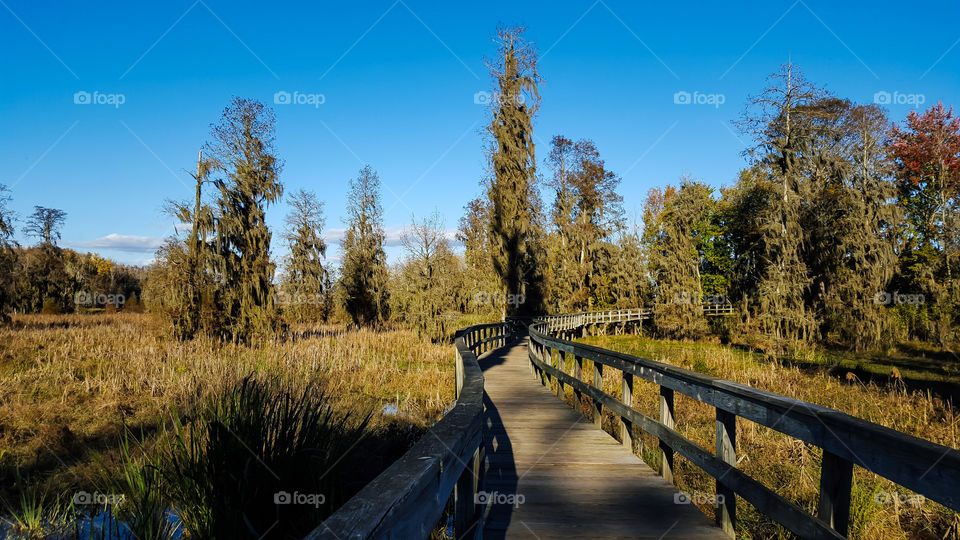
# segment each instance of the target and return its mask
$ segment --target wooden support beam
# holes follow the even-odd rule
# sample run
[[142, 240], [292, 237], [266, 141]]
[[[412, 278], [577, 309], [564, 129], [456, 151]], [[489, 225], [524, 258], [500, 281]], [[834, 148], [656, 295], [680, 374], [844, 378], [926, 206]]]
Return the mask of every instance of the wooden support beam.
[[[622, 402], [629, 408], [633, 409], [633, 386], [634, 378], [632, 374], [626, 373], [622, 373], [622, 379], [621, 383], [622, 393]], [[621, 417], [621, 443], [625, 446], [632, 452], [633, 446], [632, 423], [624, 417]]]
[[849, 522], [853, 463], [824, 449], [823, 453], [820, 484], [820, 494], [817, 517], [827, 523], [841, 535], [847, 536]]
[[[574, 371], [573, 375], [575, 379], [582, 381], [582, 365], [583, 361], [582, 357], [575, 355]], [[574, 392], [578, 409], [578, 413], [582, 400], [582, 392], [578, 388], [574, 387]]]
[[[663, 425], [671, 429], [675, 427], [674, 406], [674, 391], [661, 385], [659, 403], [660, 421]], [[674, 450], [662, 440], [658, 443], [661, 451], [661, 476], [669, 483], [674, 483]]]
[[[598, 389], [602, 391], [603, 371], [603, 366], [600, 362], [593, 361], [594, 375], [594, 386]], [[603, 405], [598, 401], [594, 401], [594, 423], [596, 427], [602, 429], [602, 419]]]
[[[737, 462], [736, 453], [736, 415], [716, 407], [716, 456], [723, 461], [735, 467]], [[723, 484], [722, 479], [717, 479], [716, 484], [715, 514], [717, 525], [731, 538], [735, 537], [736, 507], [736, 493], [729, 487]]]
[[454, 516], [453, 525], [455, 538], [468, 538], [470, 532], [477, 527], [482, 506], [476, 503], [476, 495], [479, 489], [479, 476], [481, 465], [479, 447], [472, 457], [468, 460], [467, 465], [457, 482], [455, 489], [454, 506]]
[[[561, 372], [565, 372], [564, 366], [565, 362], [565, 354], [563, 350], [558, 350], [557, 355], [554, 366]], [[558, 378], [557, 381], [556, 395], [563, 400], [564, 394], [564, 385], [563, 380]]]

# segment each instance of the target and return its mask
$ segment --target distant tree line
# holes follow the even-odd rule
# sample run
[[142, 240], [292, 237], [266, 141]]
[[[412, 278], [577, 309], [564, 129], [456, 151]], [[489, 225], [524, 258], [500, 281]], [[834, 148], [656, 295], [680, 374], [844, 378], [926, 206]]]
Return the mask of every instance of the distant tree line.
[[[497, 54], [488, 64], [494, 84], [485, 148], [488, 166], [480, 196], [469, 202], [454, 234], [448, 232], [439, 213], [413, 220], [403, 236], [404, 258], [392, 266], [387, 265], [379, 175], [367, 165], [350, 182], [339, 266], [328, 260], [323, 202], [305, 189], [290, 195], [282, 238], [288, 251], [279, 272], [270, 255], [272, 234], [265, 222], [266, 210], [283, 196], [273, 112], [258, 101], [237, 98], [226, 108], [198, 159], [193, 200], [168, 203], [168, 211], [189, 229], [165, 242], [142, 284], [146, 306], [166, 317], [180, 340], [202, 334], [245, 343], [282, 332], [288, 324], [343, 320], [355, 326], [406, 325], [431, 338], [446, 338], [466, 320], [645, 306], [653, 310], [654, 329], [663, 337], [698, 338], [713, 330], [729, 339], [780, 346], [813, 341], [871, 349], [904, 339], [954, 344], [960, 307], [960, 207], [960, 119], [940, 103], [923, 112], [911, 112], [902, 124], [892, 124], [878, 106], [853, 103], [809, 83], [795, 66], [787, 65], [770, 77], [768, 86], [749, 101], [738, 126], [749, 137], [748, 162], [733, 185], [717, 190], [692, 178], [648, 192], [641, 223], [627, 219], [618, 190], [621, 178], [608, 168], [593, 140], [553, 135], [540, 171], [537, 167], [533, 128], [540, 101], [536, 49], [524, 40], [522, 28], [499, 28]], [[55, 246], [65, 214], [39, 206], [24, 230], [40, 241], [34, 248], [19, 248], [12, 240], [13, 222], [0, 197], [0, 274], [2, 310], [40, 311], [47, 302], [70, 311], [70, 295], [80, 287], [140, 295], [136, 272]], [[706, 319], [703, 304], [728, 303], [736, 307], [736, 317]], [[453, 248], [453, 240], [463, 244], [462, 256]]]
[[[651, 190], [645, 203], [642, 229], [625, 221], [617, 174], [607, 170], [593, 141], [553, 136], [545, 164], [550, 171], [544, 180], [536, 169], [532, 121], [539, 104], [536, 52], [523, 38], [523, 28], [509, 28], [498, 31], [499, 55], [490, 65], [495, 87], [488, 138], [489, 179], [482, 182], [487, 194], [468, 203], [458, 234], [465, 246], [466, 282], [486, 301], [494, 299], [503, 315], [527, 315], [645, 305], [653, 310], [655, 328], [663, 337], [700, 338], [713, 328], [728, 338], [782, 347], [799, 342], [835, 343], [858, 348], [878, 347], [900, 340], [918, 339], [946, 344], [956, 342], [960, 302], [958, 247], [960, 240], [960, 118], [940, 103], [923, 112], [911, 112], [902, 125], [892, 124], [879, 106], [855, 104], [809, 83], [795, 66], [787, 65], [770, 77], [770, 85], [750, 101], [738, 126], [753, 141], [746, 153], [748, 164], [733, 186], [718, 191], [687, 176], [677, 185]], [[703, 316], [703, 304], [730, 303], [737, 307], [737, 318], [711, 323]], [[495, 290], [485, 289], [493, 278], [499, 281]], [[541, 190], [552, 202], [545, 207], [541, 201]]]
[[57, 245], [67, 215], [63, 210], [36, 206], [21, 230], [29, 238], [36, 239], [36, 244], [22, 247], [14, 239], [16, 217], [7, 206], [11, 194], [5, 186], [0, 186], [0, 322], [8, 322], [10, 313], [75, 313], [140, 309], [142, 269], [119, 264], [90, 253], [83, 254]]

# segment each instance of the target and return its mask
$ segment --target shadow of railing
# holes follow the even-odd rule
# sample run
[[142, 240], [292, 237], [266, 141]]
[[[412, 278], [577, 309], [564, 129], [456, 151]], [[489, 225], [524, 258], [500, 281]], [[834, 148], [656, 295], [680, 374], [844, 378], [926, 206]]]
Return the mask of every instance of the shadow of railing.
[[[502, 419], [496, 406], [485, 391], [483, 398], [484, 409], [483, 426], [484, 444], [486, 460], [483, 466], [483, 480], [481, 491], [488, 500], [491, 493], [506, 494], [516, 494], [519, 479], [511, 441], [503, 425]], [[503, 538], [512, 518], [514, 506], [509, 504], [488, 504], [484, 519], [484, 538], [498, 539]], [[481, 370], [485, 372], [491, 368], [505, 363], [507, 351], [517, 343], [513, 342], [499, 350], [480, 359], [479, 363]], [[481, 501], [487, 503], [491, 501]]]

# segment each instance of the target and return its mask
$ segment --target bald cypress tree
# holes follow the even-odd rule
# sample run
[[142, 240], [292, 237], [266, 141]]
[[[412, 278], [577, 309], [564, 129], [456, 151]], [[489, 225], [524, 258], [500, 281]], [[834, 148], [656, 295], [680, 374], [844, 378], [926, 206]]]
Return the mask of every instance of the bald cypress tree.
[[244, 343], [277, 330], [279, 324], [273, 281], [275, 266], [270, 257], [271, 233], [265, 222], [265, 209], [281, 197], [283, 190], [279, 177], [282, 166], [274, 148], [275, 118], [273, 112], [258, 101], [235, 97], [212, 130], [213, 141], [209, 146], [210, 154], [216, 163], [216, 171], [221, 174], [214, 182], [218, 195], [213, 207], [216, 215], [214, 252], [207, 262], [220, 283], [217, 300], [225, 318], [225, 326], [222, 330], [223, 337]]
[[812, 277], [811, 306], [820, 324], [820, 339], [835, 340], [861, 348], [878, 345], [892, 334], [886, 307], [877, 301], [894, 275], [896, 256], [894, 250], [895, 229], [900, 220], [894, 200], [895, 191], [889, 165], [883, 150], [884, 133], [889, 125], [881, 109], [875, 105], [857, 106], [846, 100], [828, 97], [811, 104], [810, 111], [811, 126], [804, 147], [810, 165], [807, 172], [811, 183], [804, 222], [806, 261]]
[[659, 333], [668, 337], [679, 338], [699, 338], [707, 332], [707, 325], [702, 310], [703, 289], [700, 270], [702, 257], [699, 249], [714, 203], [709, 186], [685, 178], [679, 189], [669, 188], [663, 192], [652, 190], [647, 203], [644, 218], [644, 240], [648, 248], [650, 273], [655, 283], [656, 296], [653, 308], [653, 321]]
[[380, 326], [389, 319], [389, 297], [388, 286], [389, 276], [383, 247], [385, 236], [380, 198], [380, 179], [370, 166], [364, 166], [357, 178], [350, 181], [350, 192], [348, 197], [347, 220], [348, 227], [341, 247], [342, 253], [341, 275], [339, 283], [345, 309], [356, 326]]
[[200, 330], [214, 331], [216, 326], [209, 316], [203, 321], [203, 305], [212, 306], [214, 290], [211, 274], [207, 272], [211, 250], [211, 238], [214, 233], [214, 217], [211, 207], [203, 202], [203, 185], [209, 182], [210, 173], [216, 164], [212, 159], [204, 159], [202, 151], [198, 154], [197, 170], [193, 177], [196, 183], [194, 201], [167, 201], [166, 212], [182, 223], [191, 223], [190, 233], [184, 242], [175, 242], [166, 246], [163, 251], [165, 266], [183, 266], [176, 271], [180, 279], [169, 280], [169, 290], [157, 302], [172, 319], [174, 336], [178, 339], [190, 339]]
[[809, 197], [811, 185], [808, 174], [809, 156], [804, 146], [809, 139], [811, 105], [823, 96], [824, 92], [806, 81], [791, 63], [770, 77], [772, 84], [752, 100], [741, 124], [744, 131], [754, 137], [756, 145], [750, 152], [760, 170], [768, 172], [778, 196], [769, 198], [756, 217], [761, 223], [762, 263], [750, 302], [762, 331], [777, 340], [790, 341], [813, 339], [817, 330], [814, 314], [808, 309], [807, 301], [811, 288], [811, 280], [803, 252], [804, 233], [802, 221], [805, 201]]
[[283, 282], [285, 310], [299, 321], [327, 319], [329, 271], [324, 263], [327, 247], [323, 237], [323, 228], [325, 224], [323, 213], [323, 203], [319, 201], [314, 193], [301, 189], [295, 193], [288, 202], [292, 210], [286, 217], [286, 232], [284, 236], [290, 250], [286, 264], [286, 271]]
[[499, 46], [497, 58], [488, 64], [497, 87], [496, 99], [492, 100], [492, 119], [488, 129], [491, 144], [489, 155], [493, 178], [487, 191], [491, 206], [490, 232], [493, 265], [509, 298], [524, 298], [524, 303], [505, 304], [507, 314], [528, 314], [541, 311], [544, 303], [544, 273], [541, 265], [545, 255], [543, 247], [543, 226], [540, 216], [540, 202], [536, 191], [535, 146], [533, 139], [533, 118], [539, 106], [537, 52], [523, 37], [524, 28], [500, 28], [495, 39]]

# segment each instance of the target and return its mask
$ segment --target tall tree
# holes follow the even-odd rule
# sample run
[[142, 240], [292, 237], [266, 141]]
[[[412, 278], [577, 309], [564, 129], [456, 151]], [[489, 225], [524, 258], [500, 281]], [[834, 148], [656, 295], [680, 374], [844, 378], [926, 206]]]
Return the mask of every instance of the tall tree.
[[28, 219], [26, 224], [23, 230], [26, 235], [34, 237], [40, 240], [42, 245], [55, 245], [60, 238], [60, 229], [64, 224], [67, 214], [63, 210], [43, 207], [41, 206], [34, 206], [34, 211]]
[[203, 202], [203, 185], [210, 182], [209, 177], [216, 163], [213, 159], [204, 159], [202, 150], [198, 153], [197, 170], [192, 175], [195, 182], [194, 203], [171, 201], [167, 202], [167, 213], [182, 223], [189, 223], [192, 227], [182, 246], [170, 245], [163, 251], [165, 264], [174, 264], [177, 259], [182, 265], [178, 272], [179, 278], [168, 281], [169, 289], [165, 301], [161, 303], [172, 320], [175, 337], [182, 340], [192, 338], [205, 324], [210, 332], [215, 325], [209, 318], [202, 317], [203, 306], [212, 306], [214, 292], [213, 281], [206, 268], [211, 264], [212, 243], [211, 239], [215, 231], [215, 219], [211, 207]]
[[940, 102], [921, 114], [913, 111], [909, 113], [904, 127], [894, 126], [890, 133], [889, 150], [897, 169], [897, 184], [901, 204], [905, 211], [909, 225], [901, 258], [901, 283], [909, 289], [922, 291], [932, 298], [934, 305], [928, 306], [935, 324], [930, 330], [942, 344], [955, 336], [954, 323], [960, 316], [960, 216], [960, 117], [954, 116], [952, 108], [947, 109]]
[[905, 127], [895, 125], [891, 128], [889, 150], [899, 172], [898, 185], [919, 245], [933, 245], [943, 248], [947, 243], [948, 214], [960, 188], [960, 117], [954, 116], [952, 107], [948, 109], [940, 102], [922, 114], [912, 111], [908, 114]]
[[489, 233], [491, 206], [486, 198], [476, 198], [467, 203], [464, 208], [464, 214], [460, 219], [456, 239], [464, 245], [464, 261], [465, 265], [464, 288], [472, 293], [462, 298], [461, 311], [490, 316], [499, 315], [497, 299], [503, 298], [502, 285], [493, 266], [492, 248]]
[[407, 257], [400, 266], [398, 285], [390, 298], [401, 307], [402, 317], [422, 335], [435, 339], [443, 339], [451, 329], [449, 323], [455, 323], [458, 317], [450, 317], [460, 304], [463, 293], [463, 270], [461, 261], [451, 250], [450, 243], [443, 228], [443, 220], [439, 213], [435, 212], [419, 222], [415, 219], [402, 238]]
[[285, 220], [286, 228], [284, 237], [288, 244], [289, 252], [287, 259], [283, 285], [288, 311], [299, 321], [322, 319], [326, 321], [329, 315], [328, 286], [330, 279], [328, 269], [324, 263], [327, 247], [323, 237], [323, 230], [325, 223], [322, 204], [313, 192], [301, 189], [293, 194], [287, 202], [291, 209]]
[[811, 275], [811, 287], [808, 301], [819, 322], [820, 339], [836, 339], [859, 348], [878, 345], [889, 332], [887, 311], [876, 299], [892, 277], [895, 265], [893, 230], [899, 221], [894, 202], [894, 191], [883, 147], [884, 133], [888, 124], [882, 110], [875, 106], [857, 106], [846, 100], [827, 96], [810, 105], [810, 126], [803, 146], [809, 163], [808, 194], [805, 201], [804, 238], [805, 261]]
[[648, 255], [642, 243], [642, 235], [640, 226], [635, 222], [630, 226], [621, 226], [618, 230], [617, 249], [611, 258], [610, 270], [612, 302], [617, 308], [642, 308], [649, 299], [649, 279], [647, 259]]
[[771, 85], [751, 101], [740, 125], [743, 130], [754, 138], [755, 146], [749, 153], [756, 163], [763, 164], [776, 188], [778, 196], [770, 199], [757, 218], [763, 222], [761, 241], [765, 260], [751, 302], [764, 333], [782, 341], [808, 340], [813, 338], [816, 328], [814, 316], [807, 308], [806, 300], [810, 289], [810, 275], [803, 257], [803, 240], [802, 217], [804, 201], [809, 188], [805, 173], [809, 164], [804, 146], [808, 138], [811, 105], [823, 96], [824, 92], [810, 84], [793, 64], [787, 64], [770, 77]]
[[369, 165], [359, 171], [358, 177], [350, 181], [346, 223], [348, 227], [341, 247], [342, 257], [340, 284], [344, 305], [354, 324], [358, 326], [380, 326], [389, 319], [389, 296], [388, 285], [389, 275], [386, 263], [386, 255], [383, 248], [385, 237], [380, 199], [380, 179]]
[[575, 292], [579, 292], [579, 265], [575, 252], [575, 209], [577, 203], [573, 177], [576, 173], [577, 163], [574, 141], [558, 134], [551, 141], [551, 148], [546, 163], [553, 173], [548, 185], [553, 190], [553, 202], [551, 206], [550, 219], [551, 231], [548, 237], [548, 262], [553, 271], [553, 281], [548, 300], [550, 308], [557, 313], [573, 312], [575, 306], [583, 306], [585, 298], [574, 299]]
[[568, 309], [581, 310], [604, 305], [609, 301], [608, 278], [613, 244], [607, 241], [622, 220], [622, 199], [616, 192], [620, 179], [611, 171], [607, 170], [593, 141], [584, 139], [574, 143], [562, 136], [554, 137], [548, 163], [555, 173], [551, 182], [555, 197], [551, 215], [557, 240], [551, 254], [556, 260], [554, 265], [558, 274], [555, 289], [559, 294], [559, 308], [562, 312]]
[[533, 139], [533, 118], [539, 106], [537, 55], [535, 48], [523, 38], [524, 28], [502, 28], [497, 31], [498, 57], [488, 65], [498, 88], [497, 99], [492, 101], [492, 119], [488, 129], [491, 144], [490, 163], [493, 179], [487, 192], [491, 204], [490, 237], [493, 249], [493, 265], [509, 298], [525, 298], [524, 304], [505, 305], [509, 314], [528, 314], [542, 310], [544, 294], [542, 227], [539, 216], [539, 199], [536, 192], [535, 147]]
[[670, 189], [664, 191], [650, 190], [644, 216], [644, 241], [648, 247], [650, 272], [655, 283], [656, 298], [653, 308], [653, 320], [658, 332], [666, 336], [676, 338], [694, 338], [702, 336], [708, 329], [702, 310], [703, 287], [700, 270], [702, 262], [702, 255], [698, 248], [708, 224], [714, 203], [709, 186], [684, 178], [678, 190]]
[[258, 101], [236, 97], [224, 111], [219, 123], [212, 127], [212, 142], [208, 147], [220, 176], [213, 182], [219, 192], [215, 204], [215, 254], [211, 261], [211, 269], [222, 282], [219, 301], [229, 321], [224, 331], [226, 337], [242, 342], [274, 332], [279, 324], [273, 281], [275, 266], [270, 259], [271, 233], [265, 221], [266, 208], [282, 196], [283, 187], [279, 180], [282, 164], [275, 152], [275, 118], [273, 112]]

